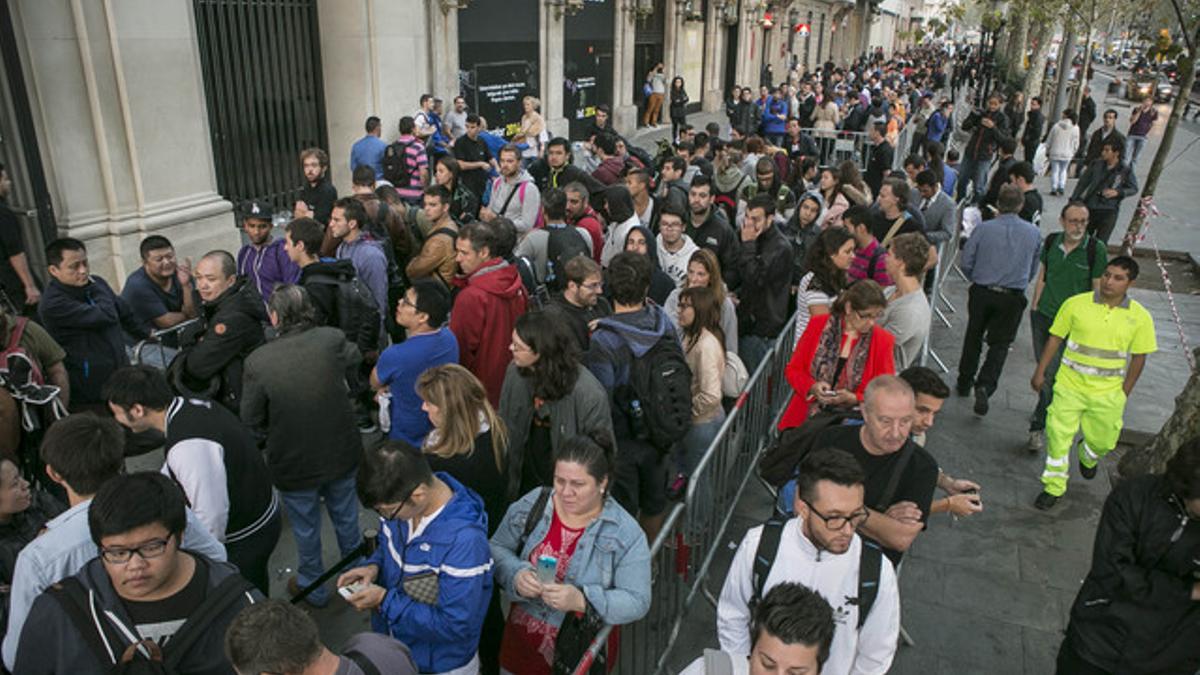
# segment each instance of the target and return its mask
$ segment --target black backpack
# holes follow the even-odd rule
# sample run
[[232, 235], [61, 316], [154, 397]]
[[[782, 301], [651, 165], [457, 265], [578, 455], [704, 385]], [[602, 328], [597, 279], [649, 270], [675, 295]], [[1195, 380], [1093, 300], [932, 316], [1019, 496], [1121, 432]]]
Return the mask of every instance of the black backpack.
[[691, 388], [692, 375], [680, 345], [673, 333], [667, 332], [642, 356], [632, 358], [628, 383], [617, 387], [614, 393], [614, 403], [624, 413], [629, 425], [630, 436], [650, 443], [662, 452], [666, 452], [684, 437], [691, 428], [692, 399]]
[[587, 242], [575, 227], [567, 225], [553, 225], [547, 224], [545, 228], [548, 233], [546, 274], [542, 281], [550, 290], [562, 290], [566, 285], [565, 269], [567, 262], [581, 255], [587, 257], [589, 253]]
[[407, 155], [407, 149], [413, 145], [419, 145], [419, 141], [402, 142], [396, 141], [386, 147], [382, 161], [383, 174], [384, 178], [397, 188], [409, 187], [412, 173]]
[[[883, 553], [879, 545], [872, 541], [860, 536], [861, 543], [858, 579], [858, 613], [857, 628], [861, 629], [867, 618], [878, 595]], [[773, 518], [765, 523], [755, 553], [752, 570], [752, 594], [748, 606], [752, 611], [762, 598], [767, 578], [772, 567], [779, 547], [782, 531], [787, 520]]]
[[[213, 628], [211, 624], [234, 603], [239, 601], [255, 587], [238, 574], [232, 574], [208, 593], [203, 602], [162, 648], [149, 639], [126, 645], [125, 636], [117, 635], [107, 621], [99, 623], [92, 618], [101, 614], [93, 607], [89, 592], [76, 577], [67, 577], [49, 588], [50, 593], [60, 604], [83, 640], [102, 664], [112, 664], [109, 672], [115, 675], [167, 675], [181, 673], [180, 662], [197, 641]], [[109, 654], [109, 646], [120, 649], [114, 651], [117, 662]]]
[[335, 277], [326, 275], [313, 275], [305, 283], [329, 285], [336, 287], [336, 317], [328, 317], [327, 320], [337, 319], [335, 325], [345, 333], [348, 339], [364, 353], [378, 350], [379, 344], [381, 315], [375, 300], [370, 291], [355, 274], [339, 274]]

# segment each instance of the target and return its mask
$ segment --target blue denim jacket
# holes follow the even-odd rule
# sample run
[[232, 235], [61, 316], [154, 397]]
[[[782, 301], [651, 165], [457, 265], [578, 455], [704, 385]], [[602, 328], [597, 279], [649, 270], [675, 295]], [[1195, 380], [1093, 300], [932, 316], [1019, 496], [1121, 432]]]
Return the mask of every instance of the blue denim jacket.
[[[649, 611], [651, 596], [651, 566], [646, 538], [637, 521], [609, 497], [599, 517], [588, 526], [578, 542], [564, 578], [564, 583], [574, 585], [581, 589], [589, 605], [608, 623], [620, 625], [636, 621]], [[539, 601], [523, 598], [514, 591], [513, 580], [518, 570], [534, 568], [529, 562], [530, 553], [547, 535], [552, 519], [553, 499], [548, 500], [540, 521], [525, 542], [520, 553], [516, 548], [529, 514], [539, 496], [540, 488], [528, 493], [510, 507], [490, 542], [496, 581], [514, 601], [527, 603], [525, 610], [548, 625], [559, 626], [565, 614], [549, 608]]]

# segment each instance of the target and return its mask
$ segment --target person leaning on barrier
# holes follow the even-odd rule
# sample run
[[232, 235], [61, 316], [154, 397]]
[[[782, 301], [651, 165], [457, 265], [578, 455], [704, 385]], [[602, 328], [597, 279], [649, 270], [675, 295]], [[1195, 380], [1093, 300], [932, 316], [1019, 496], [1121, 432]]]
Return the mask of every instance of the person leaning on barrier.
[[878, 517], [865, 507], [864, 470], [851, 454], [822, 444], [816, 446], [801, 462], [798, 488], [792, 506], [797, 516], [784, 521], [775, 520], [748, 530], [731, 563], [717, 608], [717, 632], [722, 651], [741, 656], [753, 654], [751, 615], [777, 585], [788, 582], [805, 582], [831, 604], [839, 619], [834, 630], [825, 672], [838, 674], [881, 675], [889, 670], [897, 645], [900, 606], [897, 580], [892, 563], [883, 556], [878, 546], [855, 533], [863, 524]]
[[1197, 579], [1196, 551], [1200, 548], [1200, 438], [1194, 437], [1184, 442], [1167, 464], [1165, 474], [1134, 477], [1118, 484], [1106, 499], [1096, 533], [1092, 564], [1072, 606], [1066, 634], [1057, 657], [1057, 675], [1146, 674], [1192, 674], [1200, 664], [1200, 643], [1195, 638], [1200, 627], [1200, 583]]
[[[178, 262], [173, 244], [166, 238], [159, 235], [151, 235], [142, 241], [139, 247], [142, 265], [128, 276], [121, 294], [133, 313], [135, 318], [147, 332], [151, 330], [169, 329], [197, 316], [199, 308], [193, 279], [190, 259]], [[163, 336], [163, 345], [168, 348], [178, 347], [178, 335]], [[263, 217], [269, 222], [270, 214], [266, 213]]]
[[266, 600], [243, 609], [232, 622], [225, 634], [225, 652], [237, 675], [260, 675], [265, 672], [280, 675], [417, 675], [417, 670], [408, 647], [395, 639], [375, 633], [360, 633], [350, 636], [344, 643], [341, 655], [330, 651], [322, 641], [317, 624], [310, 615], [291, 603], [281, 600]]
[[365, 565], [347, 571], [338, 578], [337, 587], [345, 590], [347, 602], [360, 612], [370, 610], [373, 631], [397, 638], [409, 646], [421, 673], [476, 673], [480, 663], [477, 649], [493, 583], [493, 565], [487, 539], [487, 518], [481, 498], [445, 472], [433, 473], [424, 455], [402, 441], [387, 441], [366, 454], [357, 484], [360, 502], [379, 513], [381, 543]]
[[819, 675], [828, 658], [836, 625], [831, 606], [820, 594], [799, 583], [783, 582], [773, 587], [753, 610], [751, 629], [751, 650], [748, 659], [742, 659], [730, 653], [706, 649], [703, 656], [692, 662], [680, 675], [768, 675], [785, 672], [790, 675]]
[[197, 263], [194, 275], [203, 306], [205, 321], [202, 334], [199, 329], [186, 331], [181, 337], [182, 350], [168, 369], [169, 380], [176, 390], [208, 393], [212, 399], [237, 413], [241, 402], [243, 361], [250, 353], [265, 342], [264, 324], [267, 319], [264, 303], [255, 285], [245, 278], [238, 277], [235, 259], [228, 252], [217, 250], [205, 254]]
[[624, 625], [642, 618], [649, 610], [651, 599], [651, 563], [646, 539], [637, 521], [609, 495], [613, 474], [612, 451], [586, 437], [579, 436], [566, 440], [555, 452], [553, 487], [535, 489], [510, 506], [501, 525], [492, 538], [491, 550], [496, 566], [496, 579], [513, 602], [504, 636], [500, 663], [505, 672], [523, 675], [549, 674], [552, 665], [573, 668], [602, 624]]
[[[950, 389], [936, 372], [924, 366], [910, 366], [897, 375], [912, 387], [915, 397], [915, 414], [911, 429], [911, 440], [921, 447], [925, 446], [927, 432], [931, 429], [939, 412], [950, 394]], [[948, 495], [944, 498], [931, 501], [930, 513], [949, 512], [956, 516], [965, 516], [982, 511], [982, 503], [979, 496], [980, 486], [975, 482], [964, 479], [956, 479], [939, 469], [936, 486]]]

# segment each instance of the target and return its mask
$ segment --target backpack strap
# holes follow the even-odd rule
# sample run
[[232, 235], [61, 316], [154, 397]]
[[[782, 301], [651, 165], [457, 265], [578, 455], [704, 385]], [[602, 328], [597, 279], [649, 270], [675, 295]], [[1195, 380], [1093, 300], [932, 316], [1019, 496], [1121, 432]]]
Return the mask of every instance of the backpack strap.
[[764, 524], [758, 544], [755, 551], [752, 569], [752, 595], [748, 604], [751, 611], [755, 608], [762, 597], [768, 575], [773, 565], [780, 543], [783, 528], [787, 521], [782, 519], [772, 518]]
[[915, 444], [909, 439], [900, 451], [900, 455], [883, 492], [873, 508], [880, 512], [885, 512], [889, 506], [903, 474], [915, 451]]
[[343, 652], [343, 656], [349, 659], [366, 675], [382, 675], [377, 666], [364, 654], [360, 651], [356, 650], [351, 650]]
[[[17, 348], [26, 326], [28, 322], [28, 318], [24, 317], [15, 317], [15, 321], [11, 329], [8, 343], [5, 348], [5, 353], [11, 352]], [[0, 364], [1, 365], [6, 366], [6, 364]]]
[[[252, 605], [255, 601], [247, 595], [255, 587], [238, 574], [231, 574], [210, 591], [203, 602], [164, 646], [165, 655], [164, 666], [168, 672], [178, 672], [180, 662], [200, 638], [208, 633], [213, 622], [232, 605], [246, 596]], [[198, 560], [196, 564], [206, 564]]]
[[84, 641], [101, 663], [113, 665], [117, 662], [117, 658], [103, 633], [103, 626], [98, 619], [94, 620], [89, 592], [76, 577], [71, 576], [51, 585], [48, 590], [49, 594], [56, 599]]
[[537, 526], [548, 502], [551, 492], [551, 487], [544, 486], [540, 488], [539, 495], [527, 517], [516, 549], [518, 555], [520, 555], [528, 538]]
[[882, 563], [882, 550], [878, 544], [866, 538], [860, 537], [861, 548], [858, 575], [858, 616], [857, 625], [858, 629], [862, 628], [869, 614], [878, 595]]
[[906, 221], [906, 214], [903, 214], [895, 220], [883, 239], [880, 243], [880, 247], [886, 247], [890, 242], [900, 228]]
[[[514, 197], [516, 197], [518, 192], [522, 192], [526, 182], [522, 182], [521, 184], [515, 187], [507, 196], [500, 210], [494, 213], [498, 216], [502, 216], [506, 212]], [[493, 194], [498, 186], [502, 184], [503, 178], [497, 178], [496, 183], [493, 188]], [[521, 200], [523, 203], [523, 195]]]

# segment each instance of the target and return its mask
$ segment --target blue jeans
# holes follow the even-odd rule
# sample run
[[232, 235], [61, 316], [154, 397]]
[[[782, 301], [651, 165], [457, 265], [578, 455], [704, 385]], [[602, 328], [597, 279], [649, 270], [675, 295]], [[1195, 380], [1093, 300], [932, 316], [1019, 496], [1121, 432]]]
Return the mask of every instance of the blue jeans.
[[690, 476], [704, 456], [725, 420], [726, 415], [722, 408], [715, 418], [707, 422], [693, 424], [678, 447], [678, 451], [676, 455], [676, 470], [680, 473]]
[[1132, 135], [1127, 137], [1126, 143], [1125, 156], [1128, 163], [1131, 168], [1136, 165], [1137, 160], [1147, 140], [1146, 136], [1134, 136]]
[[[1030, 431], [1044, 431], [1046, 426], [1046, 412], [1052, 401], [1052, 395], [1055, 378], [1065, 347], [1065, 343], [1060, 345], [1056, 355], [1046, 369], [1044, 384], [1039, 392], [1037, 405], [1030, 419]], [[1033, 309], [1030, 313], [1030, 324], [1034, 353], [1035, 364], [1039, 362], [1048, 339], [1050, 327], [1053, 323], [1053, 319]]]
[[743, 335], [739, 337], [739, 356], [750, 374], [753, 375], [754, 371], [765, 357], [772, 345], [770, 341], [765, 338], [753, 335]]
[[[325, 573], [322, 558], [320, 505], [323, 498], [335, 531], [341, 556], [349, 555], [361, 542], [361, 532], [359, 528], [359, 504], [356, 492], [356, 469], [343, 476], [308, 490], [280, 492], [296, 542], [298, 552], [297, 581], [301, 589]], [[324, 587], [314, 591], [307, 599], [313, 605], [322, 606], [329, 601], [329, 589]]]
[[990, 166], [990, 160], [976, 160], [964, 158], [959, 167], [957, 190], [957, 199], [961, 200], [966, 193], [968, 181], [972, 184], [972, 198], [969, 203], [974, 204], [982, 200], [987, 188], [987, 179]]

